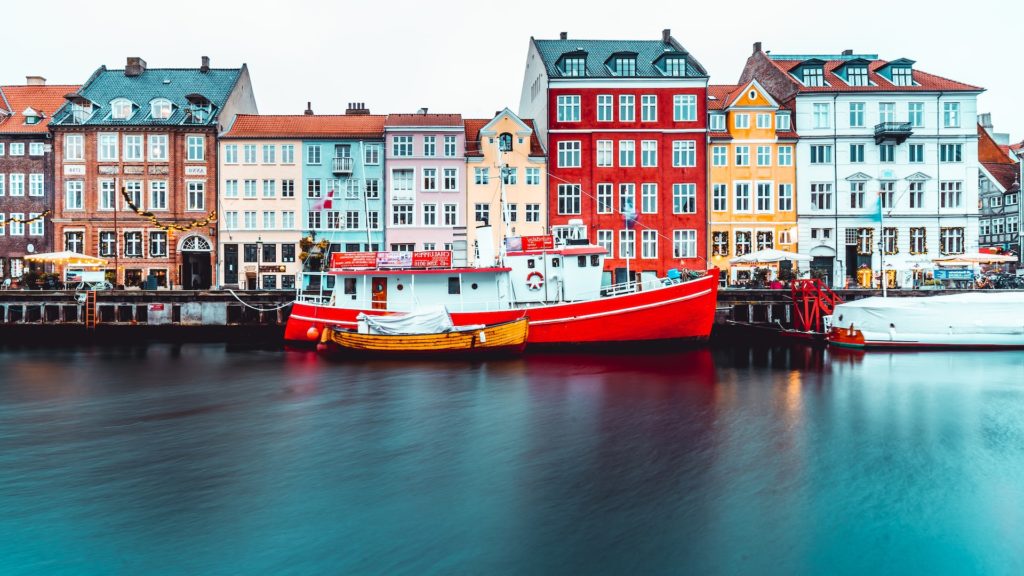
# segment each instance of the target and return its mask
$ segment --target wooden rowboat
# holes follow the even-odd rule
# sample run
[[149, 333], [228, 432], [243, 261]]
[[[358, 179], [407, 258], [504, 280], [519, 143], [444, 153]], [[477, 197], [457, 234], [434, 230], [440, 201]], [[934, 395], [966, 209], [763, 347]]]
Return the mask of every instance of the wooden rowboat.
[[328, 329], [323, 331], [321, 350], [327, 352], [333, 351], [361, 355], [427, 355], [467, 356], [486, 355], [519, 354], [525, 349], [529, 328], [527, 317], [497, 324], [467, 328], [458, 327], [454, 330], [442, 333], [397, 335], [377, 334], [367, 334], [344, 330]]

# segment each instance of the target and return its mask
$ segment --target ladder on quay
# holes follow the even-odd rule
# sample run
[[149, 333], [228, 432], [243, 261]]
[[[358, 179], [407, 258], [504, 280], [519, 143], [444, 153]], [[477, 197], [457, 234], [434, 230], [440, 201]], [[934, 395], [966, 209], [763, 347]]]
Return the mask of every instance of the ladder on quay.
[[97, 295], [96, 290], [89, 290], [86, 294], [84, 317], [85, 324], [88, 329], [95, 329], [98, 322]]

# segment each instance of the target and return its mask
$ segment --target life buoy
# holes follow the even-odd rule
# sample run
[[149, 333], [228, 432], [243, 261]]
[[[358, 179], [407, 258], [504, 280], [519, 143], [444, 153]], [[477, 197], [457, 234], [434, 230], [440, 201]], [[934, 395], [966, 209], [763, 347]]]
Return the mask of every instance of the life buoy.
[[526, 280], [527, 285], [529, 289], [534, 291], [539, 290], [543, 287], [544, 283], [544, 277], [542, 273], [538, 271], [534, 271], [527, 275]]

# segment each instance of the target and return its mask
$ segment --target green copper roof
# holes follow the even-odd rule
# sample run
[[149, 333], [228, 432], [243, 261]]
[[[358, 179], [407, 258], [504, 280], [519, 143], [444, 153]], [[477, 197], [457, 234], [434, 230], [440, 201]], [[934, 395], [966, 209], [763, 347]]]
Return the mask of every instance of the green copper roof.
[[[198, 94], [204, 97], [213, 104], [213, 110], [205, 122], [187, 122], [191, 125], [201, 124], [214, 125], [218, 115], [241, 75], [242, 69], [210, 69], [204, 73], [197, 68], [189, 69], [148, 69], [137, 76], [126, 76], [123, 70], [109, 70], [104, 66], [97, 70], [77, 93], [93, 103], [94, 113], [84, 122], [72, 122], [69, 103], [57, 110], [52, 125], [177, 125], [185, 123], [186, 113], [190, 103], [186, 96]], [[123, 97], [136, 105], [135, 113], [127, 120], [111, 119], [111, 101]], [[172, 115], [167, 119], [155, 119], [150, 116], [150, 102], [162, 97], [173, 103]]]
[[698, 61], [673, 39], [668, 43], [660, 41], [626, 40], [589, 40], [568, 39], [564, 40], [534, 40], [550, 77], [565, 77], [558, 66], [559, 60], [563, 55], [586, 51], [586, 77], [616, 77], [605, 64], [609, 58], [616, 53], [637, 53], [635, 77], [660, 78], [667, 76], [655, 66], [655, 62], [665, 54], [682, 54], [686, 59], [686, 77], [707, 77], [707, 72]]

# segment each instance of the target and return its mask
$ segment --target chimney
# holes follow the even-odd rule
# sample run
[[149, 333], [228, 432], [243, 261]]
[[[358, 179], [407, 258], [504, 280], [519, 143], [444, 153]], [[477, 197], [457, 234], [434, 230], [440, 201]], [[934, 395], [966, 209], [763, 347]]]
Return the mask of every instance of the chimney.
[[846, 49], [842, 51], [841, 55], [844, 56], [852, 56], [853, 54], [853, 50], [851, 49]]
[[128, 57], [124, 73], [124, 75], [129, 77], [140, 76], [146, 69], [147, 64], [141, 57]]
[[978, 123], [984, 128], [990, 132], [993, 127], [991, 113], [986, 112], [978, 114]]
[[421, 107], [417, 112], [418, 114], [425, 115], [428, 113], [428, 108], [426, 107]]
[[762, 51], [762, 43], [759, 41], [753, 43], [753, 53], [756, 54]]
[[30, 86], [44, 86], [46, 83], [46, 78], [39, 76], [26, 76], [26, 84]]
[[311, 107], [311, 102], [307, 101], [307, 108], [304, 112], [304, 115], [314, 115], [314, 113]]
[[365, 107], [365, 103], [361, 102], [352, 102], [354, 103], [349, 103], [345, 113], [347, 115], [369, 115], [370, 111]]
[[563, 31], [564, 32], [560, 32], [560, 40], [566, 40], [568, 37], [568, 33]]
[[208, 56], [201, 56], [201, 63], [200, 72], [206, 74], [210, 69], [210, 60]]
[[663, 29], [662, 34], [662, 42], [666, 44], [670, 43], [671, 34], [671, 30], [669, 29]]

